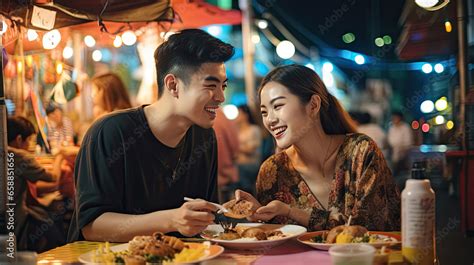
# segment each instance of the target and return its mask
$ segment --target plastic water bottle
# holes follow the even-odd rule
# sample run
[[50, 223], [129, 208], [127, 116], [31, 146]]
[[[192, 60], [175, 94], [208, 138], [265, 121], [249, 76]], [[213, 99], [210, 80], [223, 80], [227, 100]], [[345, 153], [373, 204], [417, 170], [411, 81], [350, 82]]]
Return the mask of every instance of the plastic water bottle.
[[432, 265], [436, 263], [435, 258], [435, 195], [428, 179], [425, 179], [425, 171], [423, 162], [414, 162], [412, 170], [412, 179], [407, 180], [406, 184], [401, 196], [402, 224], [402, 254], [406, 260], [415, 265]]

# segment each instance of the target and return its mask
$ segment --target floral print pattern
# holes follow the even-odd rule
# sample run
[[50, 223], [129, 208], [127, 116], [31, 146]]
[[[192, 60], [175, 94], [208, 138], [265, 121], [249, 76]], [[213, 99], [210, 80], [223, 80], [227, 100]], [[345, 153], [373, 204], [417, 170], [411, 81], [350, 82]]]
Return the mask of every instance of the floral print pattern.
[[[322, 230], [331, 228], [345, 223], [350, 215], [352, 215], [351, 224], [364, 225], [368, 230], [387, 231], [400, 231], [400, 193], [392, 177], [391, 173], [381, 152], [374, 141], [364, 134], [354, 133], [346, 135], [345, 139], [338, 152], [336, 159], [336, 169], [333, 177], [329, 199], [328, 210], [323, 207], [302, 177], [294, 168], [286, 152], [281, 152], [272, 156], [262, 164], [256, 183], [257, 198], [263, 206], [274, 200], [279, 200], [293, 207], [305, 210], [311, 215], [308, 225], [308, 230]], [[271, 221], [275, 223], [296, 223], [295, 221], [283, 216], [277, 216]]]

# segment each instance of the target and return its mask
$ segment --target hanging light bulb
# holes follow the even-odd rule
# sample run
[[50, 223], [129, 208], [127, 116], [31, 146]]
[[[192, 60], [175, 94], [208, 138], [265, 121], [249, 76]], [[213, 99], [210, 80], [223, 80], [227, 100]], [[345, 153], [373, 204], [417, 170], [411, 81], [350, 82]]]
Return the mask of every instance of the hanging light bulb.
[[38, 38], [38, 34], [35, 30], [31, 29], [28, 29], [27, 32], [27, 37], [28, 41], [33, 41], [37, 39]]
[[127, 30], [129, 31], [125, 31], [122, 35], [122, 40], [125, 45], [130, 46], [136, 43], [137, 39], [137, 38], [133, 31]]
[[102, 52], [99, 50], [94, 50], [92, 54], [92, 59], [97, 62], [101, 61], [102, 59]]
[[423, 8], [430, 8], [436, 5], [439, 1], [440, 0], [415, 0], [415, 3], [419, 6]]
[[428, 11], [435, 11], [440, 9], [446, 6], [450, 1], [451, 0], [442, 0], [441, 4], [439, 0], [415, 0], [415, 3], [419, 6]]
[[66, 59], [70, 59], [73, 55], [73, 51], [72, 47], [68, 46], [66, 46], [63, 50], [63, 58]]
[[450, 21], [446, 21], [445, 24], [445, 31], [448, 32], [448, 33], [452, 31], [452, 25]]
[[121, 37], [117, 35], [114, 40], [113, 43], [114, 47], [118, 48], [122, 46], [122, 39]]
[[260, 42], [260, 38], [257, 32], [256, 34], [253, 34], [251, 38], [251, 39], [254, 44], [256, 44]]
[[58, 63], [56, 66], [56, 72], [59, 76], [63, 71], [63, 65], [62, 63]]
[[88, 35], [84, 37], [84, 42], [87, 47], [94, 47], [96, 43], [96, 40], [90, 35]]
[[265, 20], [260, 20], [257, 22], [257, 26], [261, 29], [266, 29], [268, 26], [268, 22]]
[[295, 53], [295, 47], [293, 43], [289, 41], [285, 40], [279, 43], [276, 48], [277, 55], [283, 59], [288, 59], [292, 57]]
[[61, 39], [61, 35], [59, 31], [57, 30], [53, 30], [44, 34], [42, 40], [44, 50], [45, 49], [50, 50], [48, 49], [53, 49], [59, 44]]
[[19, 73], [23, 71], [23, 65], [22, 61], [18, 61], [17, 64], [17, 70]]
[[3, 35], [7, 30], [8, 25], [7, 25], [5, 21], [2, 20], [1, 23], [2, 27], [0, 29], [0, 35]]

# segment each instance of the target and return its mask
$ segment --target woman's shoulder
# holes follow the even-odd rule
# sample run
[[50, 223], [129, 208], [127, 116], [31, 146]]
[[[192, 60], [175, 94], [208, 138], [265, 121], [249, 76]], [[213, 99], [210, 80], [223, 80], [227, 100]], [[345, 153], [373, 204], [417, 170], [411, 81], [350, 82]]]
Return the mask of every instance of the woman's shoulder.
[[343, 144], [345, 150], [353, 150], [362, 148], [365, 149], [372, 149], [377, 148], [377, 146], [374, 140], [365, 134], [361, 133], [349, 133], [351, 134], [347, 134]]
[[286, 165], [289, 158], [285, 152], [286, 151], [282, 151], [272, 155], [269, 157], [263, 162], [261, 167], [274, 165], [279, 166]]

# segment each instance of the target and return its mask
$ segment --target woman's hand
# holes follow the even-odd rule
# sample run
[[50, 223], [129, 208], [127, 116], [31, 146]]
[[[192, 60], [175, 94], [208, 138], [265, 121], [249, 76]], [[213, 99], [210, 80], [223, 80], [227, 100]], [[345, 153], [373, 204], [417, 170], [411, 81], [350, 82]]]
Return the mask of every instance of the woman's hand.
[[258, 208], [254, 214], [247, 219], [250, 221], [256, 221], [258, 220], [263, 221], [267, 221], [272, 219], [276, 216], [289, 216], [290, 210], [290, 206], [278, 200], [273, 200], [265, 206]]
[[251, 194], [246, 192], [239, 189], [235, 190], [235, 198], [236, 202], [240, 201], [241, 200], [245, 200], [251, 202], [253, 206], [252, 209], [252, 211], [256, 211], [257, 209], [261, 207], [261, 205], [256, 198], [254, 198]]

